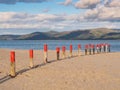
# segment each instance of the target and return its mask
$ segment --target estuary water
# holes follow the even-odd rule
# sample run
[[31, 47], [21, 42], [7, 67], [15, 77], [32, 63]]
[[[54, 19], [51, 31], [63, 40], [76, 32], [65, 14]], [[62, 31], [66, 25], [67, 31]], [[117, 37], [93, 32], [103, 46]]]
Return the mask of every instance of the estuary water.
[[16, 49], [30, 49], [41, 50], [43, 49], [43, 45], [45, 44], [49, 44], [48, 45], [49, 50], [55, 50], [55, 49], [57, 46], [62, 47], [63, 45], [67, 47], [67, 49], [69, 49], [69, 45], [72, 44], [75, 51], [76, 49], [77, 51], [77, 45], [80, 44], [82, 45], [82, 50], [84, 50], [84, 45], [87, 44], [94, 44], [105, 43], [109, 43], [111, 46], [111, 51], [116, 52], [120, 52], [120, 40], [0, 40], [0, 48]]

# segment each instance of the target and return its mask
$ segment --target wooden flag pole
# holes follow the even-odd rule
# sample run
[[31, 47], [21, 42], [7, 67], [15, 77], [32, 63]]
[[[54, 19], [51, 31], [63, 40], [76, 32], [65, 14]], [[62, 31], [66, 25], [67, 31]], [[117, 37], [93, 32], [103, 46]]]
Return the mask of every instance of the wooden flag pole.
[[72, 54], [73, 47], [74, 46], [70, 45], [70, 57], [74, 56]]
[[62, 55], [64, 60], [66, 57], [66, 52], [65, 54], [66, 48], [64, 45], [62, 48]]
[[33, 63], [33, 50], [31, 50], [33, 49], [29, 50], [29, 54], [30, 60], [29, 67], [32, 68], [33, 68], [34, 64]]
[[44, 46], [44, 63], [47, 63], [48, 61], [48, 45], [46, 43]]
[[61, 59], [60, 58], [60, 48], [58, 46], [56, 49], [57, 56], [57, 60]]
[[78, 46], [78, 56], [80, 56], [81, 45], [79, 43]]
[[15, 53], [16, 52], [12, 51], [10, 53], [10, 75], [11, 77], [15, 77], [16, 76], [16, 72], [15, 69], [16, 71], [15, 62]]

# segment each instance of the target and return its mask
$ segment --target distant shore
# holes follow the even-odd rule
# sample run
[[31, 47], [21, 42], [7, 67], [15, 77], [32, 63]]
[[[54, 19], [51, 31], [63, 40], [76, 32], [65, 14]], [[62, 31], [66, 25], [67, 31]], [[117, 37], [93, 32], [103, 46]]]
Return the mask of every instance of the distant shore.
[[33, 32], [28, 34], [20, 35], [0, 35], [0, 40], [120, 40], [120, 31], [115, 29], [99, 28], [95, 28], [97, 29], [80, 30], [65, 31], [61, 32], [54, 31], [42, 32]]
[[0, 49], [0, 89], [3, 90], [16, 90], [14, 89], [21, 90], [69, 90], [119, 90], [120, 88], [120, 62], [120, 52], [103, 53], [99, 54], [91, 55], [84, 55], [84, 51], [83, 53], [82, 51], [80, 56], [77, 56], [78, 53], [76, 49], [73, 53], [74, 57], [70, 58], [68, 58], [69, 54], [69, 51], [66, 52], [67, 57], [66, 59], [62, 59], [62, 55], [60, 53], [60, 60], [56, 60], [56, 51], [54, 50], [49, 50], [48, 53], [48, 59], [49, 63], [45, 64], [43, 62], [44, 57], [43, 56], [43, 50], [34, 50], [34, 65], [37, 68], [29, 69], [29, 51], [27, 50], [19, 50], [15, 49], [16, 55], [16, 69], [17, 75], [14, 79], [9, 78], [10, 62], [10, 51], [12, 51], [12, 49]]

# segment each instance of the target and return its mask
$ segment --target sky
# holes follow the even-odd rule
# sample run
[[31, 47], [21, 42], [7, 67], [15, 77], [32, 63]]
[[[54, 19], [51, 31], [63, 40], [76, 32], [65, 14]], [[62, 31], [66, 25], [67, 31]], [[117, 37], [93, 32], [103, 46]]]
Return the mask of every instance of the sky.
[[120, 0], [0, 0], [0, 34], [25, 34], [38, 31], [40, 32], [53, 31], [57, 31], [61, 32], [62, 31], [81, 30], [100, 28], [119, 29], [120, 29]]

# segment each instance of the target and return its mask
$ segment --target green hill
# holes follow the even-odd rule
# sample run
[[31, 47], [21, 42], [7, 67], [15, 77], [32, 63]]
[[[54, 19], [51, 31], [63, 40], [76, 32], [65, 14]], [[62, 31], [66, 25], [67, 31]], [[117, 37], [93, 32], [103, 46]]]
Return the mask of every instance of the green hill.
[[120, 30], [115, 30], [103, 28], [98, 28], [98, 29], [82, 30], [67, 31], [63, 32], [50, 31], [48, 32], [35, 32], [30, 34], [22, 35], [0, 35], [0, 40], [95, 40], [100, 39], [102, 40], [107, 39], [111, 39], [115, 40], [116, 39], [120, 39]]

